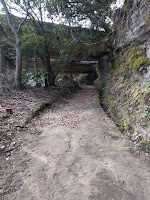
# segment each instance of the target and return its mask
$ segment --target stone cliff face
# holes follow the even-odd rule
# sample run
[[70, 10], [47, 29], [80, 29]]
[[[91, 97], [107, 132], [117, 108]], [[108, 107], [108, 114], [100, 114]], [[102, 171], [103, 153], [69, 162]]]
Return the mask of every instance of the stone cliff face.
[[[127, 46], [143, 45], [145, 47], [146, 51], [146, 55], [150, 60], [150, 1], [148, 0], [125, 0], [125, 1], [124, 5], [122, 9], [118, 9], [114, 15], [114, 33], [115, 37], [114, 42], [114, 47], [116, 50], [124, 48], [127, 48]], [[147, 70], [149, 72], [142, 77], [146, 79], [146, 80], [150, 80], [150, 65]]]
[[126, 0], [124, 5], [122, 9], [117, 10], [114, 16], [114, 42], [113, 46], [114, 50], [114, 61], [108, 75], [105, 85], [102, 90], [105, 101], [109, 109], [114, 115], [118, 120], [119, 124], [126, 130], [126, 132], [130, 137], [138, 146], [142, 147], [145, 151], [150, 152], [150, 0]]
[[115, 39], [115, 43], [114, 45], [116, 49], [120, 48], [125, 47], [128, 45], [140, 44], [144, 44], [146, 42], [150, 39], [150, 1], [148, 0], [126, 0], [122, 9], [117, 10], [115, 14], [114, 15], [114, 19]]

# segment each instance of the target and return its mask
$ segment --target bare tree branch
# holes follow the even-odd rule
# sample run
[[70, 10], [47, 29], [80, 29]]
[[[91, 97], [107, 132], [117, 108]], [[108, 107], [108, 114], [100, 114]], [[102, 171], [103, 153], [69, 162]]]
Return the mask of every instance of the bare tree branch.
[[75, 39], [74, 35], [72, 31], [72, 28], [70, 20], [70, 17], [68, 16], [69, 14], [66, 8], [64, 0], [62, 0], [62, 4], [64, 9], [67, 20], [68, 20], [70, 32], [73, 39], [74, 40], [76, 41], [76, 37]]
[[1, 4], [3, 5], [4, 11], [5, 11], [8, 22], [9, 26], [14, 33], [16, 33], [16, 30], [13, 25], [11, 20], [10, 13], [8, 9], [4, 0], [0, 0]]
[[0, 25], [0, 33], [5, 42], [7, 43], [11, 46], [15, 48], [15, 43], [14, 43], [8, 39], [5, 33], [1, 24]]

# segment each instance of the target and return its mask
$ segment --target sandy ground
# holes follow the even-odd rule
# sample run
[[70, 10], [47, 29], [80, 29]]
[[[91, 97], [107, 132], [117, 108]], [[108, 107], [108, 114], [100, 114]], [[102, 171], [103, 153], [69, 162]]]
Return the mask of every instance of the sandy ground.
[[132, 152], [132, 143], [120, 132], [118, 128], [106, 114], [100, 106], [97, 93], [94, 88], [90, 88], [81, 90], [76, 93], [72, 99], [62, 101], [59, 105], [55, 106], [51, 109], [46, 110], [40, 117], [35, 118], [32, 122], [35, 126], [39, 127], [41, 134], [38, 136], [22, 132], [22, 137], [24, 140], [24, 144], [21, 150], [17, 152], [7, 160], [1, 159], [0, 174], [0, 200], [150, 200], [150, 158], [143, 155], [138, 155]]

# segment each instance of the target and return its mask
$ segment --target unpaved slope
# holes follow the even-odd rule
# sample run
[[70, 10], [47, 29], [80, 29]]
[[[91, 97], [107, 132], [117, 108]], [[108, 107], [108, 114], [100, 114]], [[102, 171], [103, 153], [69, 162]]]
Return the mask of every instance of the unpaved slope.
[[[67, 100], [66, 104], [60, 104], [58, 109], [48, 110], [39, 118], [33, 121], [37, 126], [41, 127], [42, 134], [37, 137], [30, 135], [26, 136], [26, 144], [23, 146], [22, 151], [12, 157], [7, 163], [13, 165], [9, 168], [7, 166], [3, 175], [1, 191], [4, 185], [12, 186], [12, 191], [11, 189], [3, 195], [0, 196], [0, 199], [9, 200], [96, 200], [150, 200], [150, 170], [149, 159], [130, 153], [131, 145], [130, 141], [121, 134], [118, 128], [107, 116], [99, 105], [98, 99], [98, 95], [94, 89], [90, 88], [79, 91], [71, 100]], [[11, 176], [7, 174], [11, 172]]]

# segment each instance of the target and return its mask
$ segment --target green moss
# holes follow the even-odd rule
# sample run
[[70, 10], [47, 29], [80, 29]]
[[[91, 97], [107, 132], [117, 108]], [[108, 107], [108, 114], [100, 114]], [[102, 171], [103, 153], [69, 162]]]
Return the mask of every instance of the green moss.
[[132, 129], [130, 124], [128, 120], [127, 119], [123, 119], [122, 118], [121, 123], [124, 129], [128, 132], [132, 131], [130, 130]]
[[119, 55], [117, 61], [116, 60], [115, 64], [120, 65], [121, 71], [125, 74], [129, 73], [128, 74], [132, 72], [141, 70], [146, 67], [150, 64], [150, 60], [146, 57], [146, 49], [142, 47], [133, 47], [131, 48], [127, 48], [129, 49], [124, 52], [124, 53]]
[[109, 97], [107, 92], [107, 88], [105, 85], [102, 90], [103, 91], [103, 95], [107, 104], [108, 108], [112, 111], [113, 107], [114, 107], [114, 103], [110, 97]]
[[32, 111], [30, 115], [32, 119], [33, 118], [36, 117], [38, 114], [39, 116], [39, 113], [43, 111], [46, 107], [45, 103], [36, 103], [35, 105], [35, 109]]
[[108, 89], [105, 85], [105, 87], [103, 87], [102, 92], [105, 99], [107, 105], [110, 112], [112, 112], [114, 116], [118, 119], [118, 114], [115, 108], [115, 103], [114, 99], [109, 96], [108, 93]]
[[148, 13], [145, 19], [145, 22], [148, 23], [150, 22], [150, 13]]
[[127, 1], [125, 4], [124, 2], [123, 9], [126, 10], [127, 10], [128, 6], [128, 5]]
[[[116, 103], [117, 105], [117, 101], [116, 101], [111, 97], [108, 95], [108, 90], [106, 86], [104, 89], [103, 87], [103, 95], [105, 99], [107, 105], [110, 112], [114, 113], [113, 114], [119, 122], [122, 127], [128, 132], [132, 131], [131, 130], [131, 126], [128, 120], [127, 122], [127, 119], [122, 119], [119, 115], [116, 109], [117, 108]], [[126, 101], [127, 101], [127, 99], [123, 99]], [[123, 109], [125, 108], [123, 107], [122, 107]]]
[[138, 145], [138, 147], [141, 151], [142, 150], [147, 153], [150, 153], [150, 139], [145, 139], [141, 141], [140, 141]]
[[[127, 132], [138, 142], [143, 141], [142, 134], [137, 133], [136, 127], [143, 127], [148, 134], [150, 131], [150, 98], [149, 100], [150, 94], [150, 84], [145, 82], [145, 83], [141, 81], [142, 74], [142, 70], [146, 70], [147, 66], [150, 65], [150, 62], [146, 56], [146, 49], [141, 46], [137, 46], [135, 47], [131, 47], [127, 49], [123, 52], [119, 52], [114, 59], [115, 61], [112, 69], [109, 73], [108, 78], [106, 81], [106, 86], [103, 93], [107, 106], [116, 118], [121, 127]], [[142, 150], [147, 151], [148, 147], [148, 143], [141, 142], [140, 145]]]
[[131, 69], [137, 69], [135, 70], [140, 69], [140, 67], [141, 67], [147, 63], [148, 65], [148, 58], [147, 58], [143, 56], [138, 57], [140, 58], [135, 59], [133, 63], [132, 64]]
[[35, 107], [29, 115], [29, 116], [26, 121], [25, 121], [23, 125], [25, 126], [26, 125], [34, 118], [40, 114], [40, 113], [46, 109], [47, 106], [48, 108], [49, 103], [43, 103], [37, 102], [36, 104], [35, 102]]

